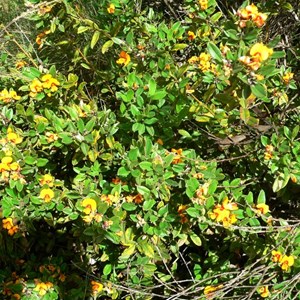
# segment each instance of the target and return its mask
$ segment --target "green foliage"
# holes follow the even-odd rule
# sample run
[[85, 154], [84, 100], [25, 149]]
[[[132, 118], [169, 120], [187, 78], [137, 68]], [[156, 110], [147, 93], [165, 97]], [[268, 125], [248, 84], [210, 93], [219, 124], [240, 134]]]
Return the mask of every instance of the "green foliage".
[[300, 177], [298, 94], [289, 51], [280, 45], [281, 36], [275, 35], [268, 39], [268, 23], [275, 14], [277, 2], [263, 2], [257, 7], [246, 2], [233, 14], [231, 0], [220, 5], [214, 0], [184, 1], [182, 16], [173, 19], [139, 1], [124, 0], [107, 2], [55, 0], [47, 3], [37, 0], [28, 2], [20, 19], [27, 18], [27, 23], [36, 28], [29, 33], [21, 30], [17, 19], [0, 29], [1, 50], [0, 111], [2, 122], [0, 128], [0, 196], [1, 217], [0, 244], [0, 289], [5, 299], [167, 299], [244, 298], [294, 299], [299, 292], [297, 281], [300, 264], [298, 197]]

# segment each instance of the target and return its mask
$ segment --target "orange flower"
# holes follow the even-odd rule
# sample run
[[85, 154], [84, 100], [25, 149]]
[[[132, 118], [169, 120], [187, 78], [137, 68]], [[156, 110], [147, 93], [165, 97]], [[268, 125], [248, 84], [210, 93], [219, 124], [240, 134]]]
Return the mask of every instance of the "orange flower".
[[109, 14], [113, 14], [115, 11], [115, 5], [111, 3], [110, 3], [108, 8], [107, 9], [107, 10]]
[[267, 18], [267, 15], [263, 13], [259, 13], [255, 15], [253, 15], [252, 19], [254, 23], [255, 23], [257, 27], [262, 27], [264, 25]]
[[23, 67], [27, 64], [25, 61], [17, 61], [15, 65], [15, 66], [17, 69], [21, 69]]
[[12, 218], [8, 217], [10, 218], [7, 218], [2, 220], [2, 224], [3, 228], [7, 230], [9, 235], [11, 236], [15, 234], [18, 230], [20, 228], [16, 225], [14, 225]]
[[97, 294], [101, 292], [103, 289], [103, 284], [100, 283], [95, 281], [91, 281], [92, 289], [93, 294]]
[[47, 188], [46, 189], [42, 189], [39, 196], [41, 198], [46, 202], [50, 202], [54, 197], [54, 193], [51, 189]]
[[185, 205], [181, 205], [179, 206], [177, 211], [181, 219], [180, 220], [181, 223], [183, 224], [188, 222], [189, 220], [186, 215], [185, 210], [186, 212], [187, 206]]
[[121, 51], [120, 55], [119, 53], [119, 59], [115, 62], [118, 64], [124, 64], [124, 66], [127, 66], [131, 60], [130, 55], [124, 51]]

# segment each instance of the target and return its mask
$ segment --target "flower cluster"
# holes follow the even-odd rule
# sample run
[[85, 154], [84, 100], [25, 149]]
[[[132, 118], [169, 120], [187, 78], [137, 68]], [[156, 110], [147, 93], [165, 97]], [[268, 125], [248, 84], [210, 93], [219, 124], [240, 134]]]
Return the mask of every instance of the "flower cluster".
[[6, 182], [10, 181], [9, 180], [9, 179], [16, 180], [22, 179], [22, 181], [24, 181], [23, 177], [20, 173], [21, 169], [19, 164], [18, 162], [14, 162], [10, 151], [10, 153], [7, 152], [6, 156], [4, 156], [1, 160], [0, 167], [1, 179]]
[[206, 10], [208, 7], [208, 0], [199, 0], [199, 3], [201, 10]]
[[236, 218], [235, 214], [234, 214], [230, 212], [238, 209], [237, 203], [231, 202], [226, 198], [225, 198], [222, 204], [223, 205], [217, 204], [213, 210], [213, 212], [209, 212], [209, 217], [214, 220], [218, 222], [222, 222], [222, 225], [226, 228], [230, 227], [233, 224], [237, 222], [237, 218]]
[[7, 230], [9, 235], [11, 236], [15, 234], [19, 229], [18, 225], [14, 225], [12, 218], [8, 217], [10, 218], [6, 218], [2, 220], [2, 224], [3, 228]]
[[243, 56], [239, 58], [239, 61], [243, 63], [252, 70], [257, 71], [260, 67], [262, 62], [268, 59], [273, 53], [273, 49], [269, 48], [263, 44], [261, 43], [256, 43], [251, 47], [250, 52], [250, 56]]
[[187, 61], [191, 64], [197, 64], [200, 70], [203, 72], [209, 71], [213, 71], [215, 69], [215, 65], [210, 62], [211, 60], [211, 56], [208, 54], [203, 52], [198, 56], [193, 56]]
[[52, 264], [48, 264], [50, 265], [41, 265], [39, 268], [40, 273], [42, 273], [44, 275], [51, 276], [51, 278], [58, 278], [59, 281], [64, 282], [66, 278], [66, 277], [61, 271], [60, 267], [56, 266]]
[[53, 78], [51, 74], [46, 74], [42, 76], [41, 79], [36, 78], [34, 79], [33, 80], [29, 86], [30, 92], [30, 94], [29, 95], [34, 98], [35, 96], [36, 98], [37, 94], [43, 92], [44, 90], [47, 92], [48, 96], [52, 96], [50, 92], [55, 92], [58, 90], [58, 86], [60, 85], [59, 81], [57, 79]]
[[284, 271], [288, 271], [290, 268], [290, 267], [294, 265], [294, 257], [292, 256], [283, 255], [280, 251], [273, 250], [272, 253], [272, 261], [279, 264], [282, 270]]
[[37, 280], [35, 280], [36, 288], [35, 286], [34, 290], [37, 291], [40, 296], [44, 296], [47, 292], [47, 291], [53, 287], [53, 283], [49, 282], [40, 282]]
[[41, 32], [41, 33], [37, 35], [36, 40], [37, 45], [39, 46], [38, 49], [41, 49], [43, 46], [45, 39], [46, 35], [47, 35], [52, 31], [48, 30], [45, 30], [47, 31]]
[[0, 101], [3, 101], [5, 103], [9, 103], [13, 101], [14, 100], [20, 100], [21, 98], [21, 96], [17, 95], [16, 91], [15, 91], [11, 89], [8, 91], [7, 89], [3, 89], [0, 93]]
[[119, 53], [119, 59], [115, 62], [118, 64], [122, 64], [120, 65], [124, 64], [122, 65], [127, 66], [131, 60], [130, 55], [124, 51], [121, 51], [120, 55]]
[[93, 221], [91, 220], [95, 220], [97, 222], [101, 222], [102, 220], [103, 215], [99, 213], [97, 213], [97, 203], [94, 199], [90, 198], [86, 198], [81, 202], [81, 206], [84, 208], [83, 211], [83, 212], [87, 215], [83, 217], [84, 222], [89, 223]]
[[238, 9], [237, 15], [238, 15], [240, 19], [239, 26], [242, 28], [246, 27], [246, 25], [247, 21], [251, 20], [257, 27], [261, 27], [264, 25], [267, 18], [267, 15], [258, 11], [258, 8], [253, 4], [249, 5], [246, 6], [246, 7], [239, 10]]
[[144, 200], [142, 195], [138, 193], [139, 194], [126, 196], [126, 201], [129, 203], [134, 202], [135, 204], [139, 204], [143, 202], [143, 200]]
[[265, 160], [269, 160], [273, 157], [274, 147], [271, 145], [266, 145], [265, 149], [264, 158]]
[[[10, 296], [10, 298], [8, 299], [15, 300], [19, 300], [21, 299], [20, 292], [25, 292], [24, 283], [25, 283], [23, 278], [19, 277], [16, 272], [12, 272], [11, 278], [12, 279], [8, 282], [3, 283], [2, 289], [2, 293], [4, 296]], [[14, 288], [17, 284], [20, 288], [18, 291], [18, 293], [14, 293]], [[4, 298], [7, 299], [6, 297]]]

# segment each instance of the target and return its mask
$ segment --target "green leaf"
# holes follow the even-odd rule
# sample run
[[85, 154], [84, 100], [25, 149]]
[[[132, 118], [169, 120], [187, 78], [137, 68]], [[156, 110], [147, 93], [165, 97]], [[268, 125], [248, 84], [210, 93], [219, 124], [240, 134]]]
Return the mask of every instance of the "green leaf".
[[214, 44], [210, 42], [207, 44], [207, 48], [209, 53], [216, 61], [220, 62], [224, 61], [223, 60], [222, 54], [219, 48]]
[[108, 275], [111, 273], [112, 269], [112, 265], [110, 264], [106, 264], [104, 268], [103, 269], [103, 275], [107, 276]]
[[143, 210], [144, 210], [146, 211], [151, 209], [156, 203], [156, 201], [152, 199], [150, 200], [148, 200], [144, 201], [143, 206]]
[[40, 158], [38, 159], [37, 160], [37, 165], [38, 167], [42, 167], [46, 165], [48, 163], [48, 159], [44, 158]]
[[194, 218], [196, 218], [200, 216], [200, 214], [199, 210], [193, 207], [191, 207], [186, 210], [186, 211], [188, 215]]
[[140, 193], [142, 195], [150, 194], [150, 191], [147, 187], [139, 185], [136, 187], [139, 194]]
[[122, 208], [127, 211], [133, 211], [137, 208], [136, 204], [132, 203], [126, 203], [128, 202], [122, 204]]
[[264, 190], [261, 190], [258, 197], [257, 202], [257, 204], [265, 204], [266, 200], [266, 198]]
[[90, 45], [92, 50], [94, 47], [98, 41], [100, 37], [100, 33], [99, 31], [95, 31], [92, 37], [91, 43]]
[[26, 164], [33, 165], [36, 163], [36, 158], [31, 156], [26, 156], [24, 160]]
[[144, 170], [151, 171], [152, 169], [152, 163], [150, 162], [141, 162], [139, 165], [143, 171]]
[[102, 54], [105, 54], [108, 50], [109, 48], [113, 46], [114, 42], [111, 40], [108, 41], [104, 43], [101, 50]]
[[289, 174], [285, 175], [282, 172], [280, 175], [276, 177], [275, 181], [274, 181], [272, 189], [273, 189], [273, 192], [277, 192], [283, 189], [287, 184], [290, 178], [290, 176]]
[[147, 257], [154, 258], [154, 250], [152, 246], [153, 245], [151, 245], [146, 241], [144, 240], [139, 242], [139, 245], [142, 251]]
[[191, 239], [195, 245], [199, 246], [203, 245], [202, 244], [200, 237], [198, 236], [194, 233], [193, 232], [190, 236]]
[[154, 95], [156, 91], [156, 82], [155, 80], [151, 78], [149, 81], [149, 95]]
[[263, 98], [267, 96], [267, 92], [266, 87], [261, 84], [257, 83], [259, 84], [257, 84], [253, 86], [251, 86], [251, 91], [255, 96], [259, 98]]
[[241, 120], [245, 122], [247, 125], [247, 121], [248, 122], [250, 117], [250, 113], [248, 109], [246, 108], [240, 107], [240, 116]]
[[120, 167], [118, 170], [118, 171], [117, 175], [122, 177], [126, 177], [130, 174], [130, 170], [129, 170], [124, 167]]
[[171, 51], [176, 51], [186, 49], [184, 48], [188, 47], [188, 44], [180, 43], [179, 44], [175, 44], [172, 48]]

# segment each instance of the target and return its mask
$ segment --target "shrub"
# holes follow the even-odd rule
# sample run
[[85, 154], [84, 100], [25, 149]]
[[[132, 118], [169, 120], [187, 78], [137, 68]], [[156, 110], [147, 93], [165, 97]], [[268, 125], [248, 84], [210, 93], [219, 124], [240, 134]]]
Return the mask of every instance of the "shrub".
[[[140, 1], [113, 1], [100, 4], [96, 1], [47, 1], [28, 1], [22, 14], [2, 28], [0, 99], [2, 121], [0, 141], [1, 201], [1, 288], [4, 299], [210, 299], [214, 297], [237, 299], [295, 299], [299, 294], [299, 216], [298, 183], [300, 179], [297, 83], [278, 34], [267, 38], [268, 22], [275, 10], [275, 5], [243, 3], [237, 10], [223, 9], [234, 5], [229, 1], [220, 6], [215, 0], [183, 1], [178, 19]], [[15, 30], [24, 19], [36, 29], [29, 31]], [[175, 11], [170, 3], [167, 9]]]

